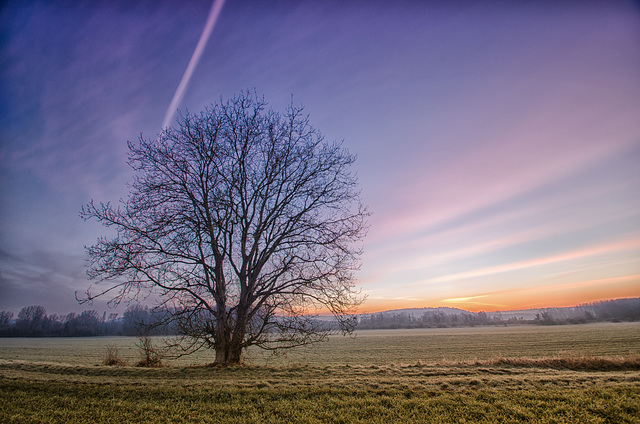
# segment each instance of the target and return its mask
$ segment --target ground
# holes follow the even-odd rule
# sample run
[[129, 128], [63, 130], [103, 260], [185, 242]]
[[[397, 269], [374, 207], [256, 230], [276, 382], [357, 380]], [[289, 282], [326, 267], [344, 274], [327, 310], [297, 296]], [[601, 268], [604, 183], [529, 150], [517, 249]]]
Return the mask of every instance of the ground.
[[[253, 364], [231, 368], [211, 367], [202, 359], [192, 358], [193, 363], [174, 361], [162, 368], [110, 367], [99, 364], [107, 344], [118, 342], [124, 353], [128, 342], [133, 347], [135, 339], [86, 339], [81, 345], [78, 340], [0, 340], [0, 422], [14, 423], [33, 422], [54, 423], [65, 422], [107, 423], [116, 422], [175, 423], [208, 422], [242, 423], [283, 422], [317, 423], [464, 422], [608, 423], [640, 423], [640, 323], [602, 326], [582, 326], [548, 329], [540, 328], [502, 329], [432, 330], [364, 333], [354, 339], [336, 338], [321, 346], [274, 358], [251, 354]], [[484, 356], [498, 345], [506, 347], [505, 341], [521, 346], [520, 354]], [[477, 355], [454, 359], [438, 358], [447, 346], [452, 349], [450, 357], [460, 354], [460, 342]], [[439, 342], [437, 353], [428, 354], [426, 341]], [[550, 339], [558, 343], [556, 353], [549, 355]], [[547, 339], [536, 350], [534, 342]], [[93, 353], [82, 355], [82, 345]], [[393, 351], [402, 361], [391, 361]], [[64, 352], [74, 352], [63, 362]], [[354, 356], [354, 352], [362, 352], [358, 361]]]

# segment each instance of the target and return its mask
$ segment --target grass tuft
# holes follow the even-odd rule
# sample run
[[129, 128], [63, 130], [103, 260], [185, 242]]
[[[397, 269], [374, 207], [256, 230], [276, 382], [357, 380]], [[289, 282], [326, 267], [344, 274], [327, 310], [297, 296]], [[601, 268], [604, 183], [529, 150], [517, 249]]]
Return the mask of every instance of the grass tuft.
[[486, 361], [476, 361], [475, 365], [491, 366], [502, 365], [531, 368], [544, 368], [563, 369], [579, 371], [609, 371], [640, 370], [640, 355], [614, 357], [588, 356], [566, 355], [548, 358], [506, 358], [500, 357]]
[[136, 344], [140, 351], [141, 359], [136, 363], [136, 367], [140, 367], [155, 368], [163, 366], [160, 353], [153, 345], [151, 338], [147, 337], [141, 337], [138, 344]]
[[127, 362], [120, 358], [119, 353], [117, 346], [111, 344], [106, 346], [107, 351], [104, 359], [103, 364], [109, 366], [127, 366]]

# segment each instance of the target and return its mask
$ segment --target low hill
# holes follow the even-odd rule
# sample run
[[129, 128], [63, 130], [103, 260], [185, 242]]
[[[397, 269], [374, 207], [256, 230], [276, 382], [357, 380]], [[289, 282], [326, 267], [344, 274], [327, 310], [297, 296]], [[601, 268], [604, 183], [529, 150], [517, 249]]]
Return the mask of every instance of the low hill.
[[571, 324], [606, 321], [640, 321], [640, 298], [629, 298], [603, 301], [569, 307], [516, 310], [489, 312], [472, 312], [457, 308], [441, 307], [410, 308], [389, 310], [370, 314], [363, 314], [359, 316], [359, 328], [363, 329], [372, 328], [409, 328], [432, 327], [516, 324], [539, 324], [543, 325], [564, 324]]
[[417, 317], [421, 316], [426, 313], [440, 313], [449, 315], [465, 313], [470, 314], [474, 313], [461, 309], [457, 308], [443, 307], [426, 307], [424, 308], [412, 308], [396, 309], [379, 312], [385, 314], [407, 314], [412, 316]]

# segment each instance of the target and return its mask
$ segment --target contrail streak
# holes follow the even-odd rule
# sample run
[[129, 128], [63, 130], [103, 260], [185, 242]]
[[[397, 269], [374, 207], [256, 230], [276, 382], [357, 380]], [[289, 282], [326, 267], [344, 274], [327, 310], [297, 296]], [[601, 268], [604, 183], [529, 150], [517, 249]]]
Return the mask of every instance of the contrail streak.
[[178, 106], [181, 102], [192, 75], [201, 57], [207, 42], [209, 38], [224, 4], [225, 0], [214, 0], [202, 33], [182, 78], [166, 112], [162, 125], [162, 129], [165, 129], [174, 119]]

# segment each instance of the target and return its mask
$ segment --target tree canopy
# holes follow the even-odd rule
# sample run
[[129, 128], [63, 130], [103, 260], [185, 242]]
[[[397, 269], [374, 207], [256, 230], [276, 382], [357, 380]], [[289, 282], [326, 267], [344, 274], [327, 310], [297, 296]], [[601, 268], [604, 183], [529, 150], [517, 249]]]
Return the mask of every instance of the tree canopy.
[[164, 129], [156, 139], [141, 138], [135, 143], [129, 143], [129, 163], [135, 172], [129, 196], [118, 207], [92, 201], [80, 211], [84, 219], [96, 219], [104, 225], [115, 229], [115, 238], [102, 237], [87, 250], [91, 261], [88, 273], [96, 282], [93, 290], [88, 290], [85, 300], [108, 294], [113, 302], [139, 297], [141, 293], [154, 293], [167, 317], [176, 323], [185, 337], [184, 349], [211, 348], [216, 352], [215, 363], [230, 364], [239, 362], [244, 349], [252, 345], [270, 349], [296, 346], [323, 339], [331, 328], [313, 317], [320, 311], [331, 312], [342, 331], [351, 331], [354, 321], [350, 315], [363, 300], [355, 286], [353, 273], [359, 266], [360, 249], [358, 243], [366, 233], [368, 212], [361, 202], [356, 176], [350, 169], [356, 158], [338, 142], [327, 143], [300, 108], [290, 105], [282, 114], [268, 109], [265, 99], [244, 91], [232, 99], [212, 105], [199, 114], [185, 113], [179, 117], [177, 127]]

